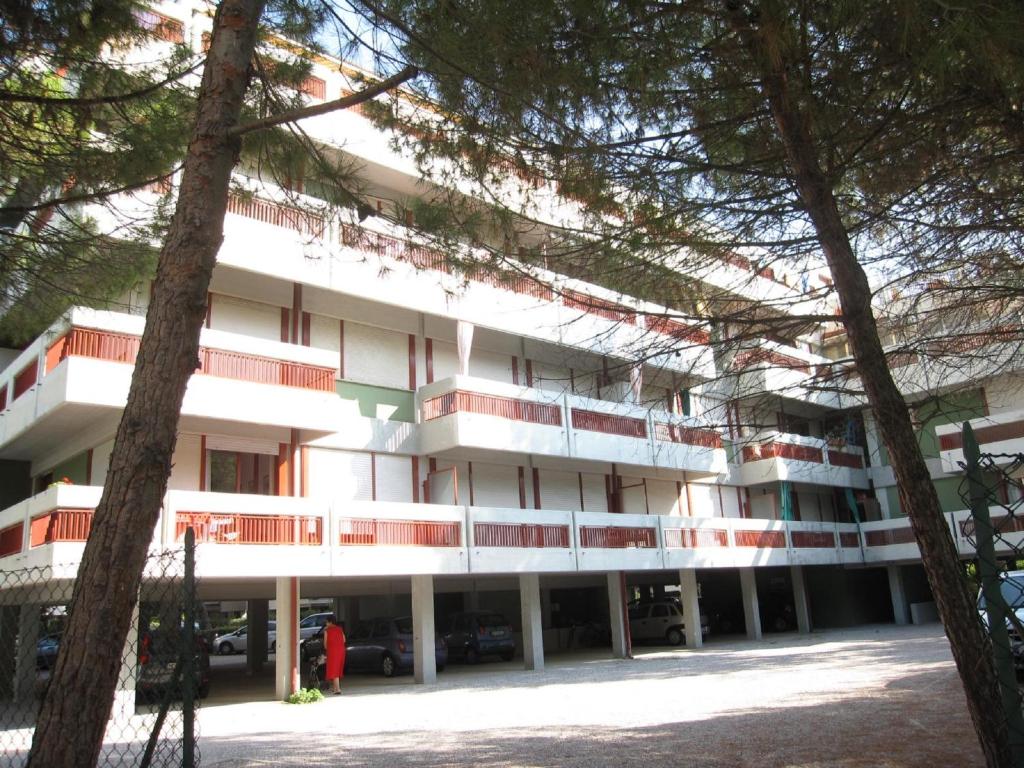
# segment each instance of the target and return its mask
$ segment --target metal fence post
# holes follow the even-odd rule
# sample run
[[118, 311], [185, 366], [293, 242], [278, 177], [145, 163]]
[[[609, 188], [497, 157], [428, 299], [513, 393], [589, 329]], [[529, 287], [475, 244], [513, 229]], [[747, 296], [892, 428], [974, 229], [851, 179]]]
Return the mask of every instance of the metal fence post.
[[182, 673], [183, 723], [182, 768], [195, 768], [195, 703], [196, 699], [195, 616], [195, 534], [191, 525], [185, 532], [184, 555], [183, 605], [184, 620], [183, 637], [184, 647], [182, 653], [183, 668]]
[[1024, 718], [1021, 711], [1021, 702], [1006, 623], [1009, 610], [1001, 591], [1000, 570], [995, 556], [994, 533], [988, 507], [988, 491], [981, 477], [980, 450], [972, 428], [968, 422], [963, 423], [963, 448], [966, 474], [968, 479], [971, 511], [975, 524], [975, 533], [979, 575], [985, 600], [988, 630], [991, 640], [1002, 705], [1006, 718], [1013, 763], [1016, 768], [1024, 768]]

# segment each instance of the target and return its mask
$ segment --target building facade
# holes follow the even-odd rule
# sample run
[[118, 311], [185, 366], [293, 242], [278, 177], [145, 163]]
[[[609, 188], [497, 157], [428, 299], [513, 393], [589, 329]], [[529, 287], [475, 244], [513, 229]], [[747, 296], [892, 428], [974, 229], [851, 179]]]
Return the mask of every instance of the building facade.
[[[152, 545], [174, 548], [191, 525], [199, 541], [198, 566], [204, 599], [248, 601], [251, 627], [267, 620], [267, 600], [277, 602], [276, 692], [286, 696], [297, 685], [300, 598], [332, 598], [345, 621], [412, 613], [416, 632], [418, 681], [434, 680], [433, 636], [448, 614], [470, 608], [500, 609], [512, 618], [527, 669], [542, 667], [545, 653], [567, 649], [575, 625], [606, 625], [614, 655], [629, 653], [628, 602], [678, 594], [688, 628], [704, 613], [714, 635], [832, 626], [928, 617], [930, 600], [914, 539], [873, 421], [858, 395], [837, 325], [816, 326], [793, 338], [739, 338], [726, 327], [689, 326], [668, 309], [550, 270], [517, 279], [466, 276], [392, 217], [329, 212], [312, 189], [280, 188], [243, 165], [230, 203], [201, 338], [201, 364], [185, 396], [170, 482]], [[0, 351], [0, 569], [50, 565], [73, 574], [101, 492], [144, 321], [150, 286], [143, 284], [102, 310], [75, 308], [23, 349]], [[901, 384], [921, 423], [922, 443], [961, 555], [974, 554], [961, 524], [968, 514], [959, 496], [960, 422], [971, 418], [987, 451], [1024, 449], [1024, 408], [1012, 359], [993, 376], [985, 365], [950, 377], [923, 357], [899, 360]], [[326, 145], [336, 144], [361, 165], [371, 199], [382, 213], [418, 188], [416, 167], [356, 110], [312, 119], [306, 129]], [[685, 277], [753, 305], [770, 299], [799, 312], [823, 301], [827, 278], [762, 269], [737, 256]], [[158, 7], [161, 32], [200, 46], [209, 19], [171, 2]], [[303, 91], [311, 102], [336, 97], [352, 85], [339, 63], [318, 59]], [[145, 210], [163, 192], [154, 188], [125, 199], [124, 207]], [[700, 647], [701, 632], [687, 632], [687, 646]]]

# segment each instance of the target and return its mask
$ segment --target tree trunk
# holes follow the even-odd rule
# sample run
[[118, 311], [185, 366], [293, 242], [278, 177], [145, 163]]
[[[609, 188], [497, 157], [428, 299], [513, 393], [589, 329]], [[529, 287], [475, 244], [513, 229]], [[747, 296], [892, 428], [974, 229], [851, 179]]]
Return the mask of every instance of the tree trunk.
[[237, 159], [239, 139], [228, 136], [237, 123], [247, 86], [264, 0], [223, 0], [215, 15], [212, 38], [198, 98], [196, 123], [186, 157], [176, 212], [159, 258], [154, 291], [125, 409], [118, 429], [103, 494], [96, 511], [73, 594], [73, 607], [48, 692], [40, 712], [28, 765], [34, 768], [92, 768], [97, 761], [118, 678], [121, 656], [138, 592], [143, 564], [157, 522], [171, 467], [180, 408], [189, 378], [198, 365], [198, 344], [210, 278], [221, 242], [230, 176]]
[[852, 248], [830, 184], [821, 168], [809, 116], [792, 93], [782, 39], [777, 26], [780, 21], [763, 8], [755, 26], [735, 2], [726, 2], [729, 19], [749, 50], [786, 154], [799, 197], [814, 226], [834, 280], [854, 359], [889, 453], [902, 504], [911, 521], [931, 590], [934, 596], [966, 694], [967, 704], [988, 767], [1011, 766], [1007, 728], [991, 654], [926, 464], [918, 446], [906, 404], [889, 371], [871, 307], [872, 294], [866, 275]]

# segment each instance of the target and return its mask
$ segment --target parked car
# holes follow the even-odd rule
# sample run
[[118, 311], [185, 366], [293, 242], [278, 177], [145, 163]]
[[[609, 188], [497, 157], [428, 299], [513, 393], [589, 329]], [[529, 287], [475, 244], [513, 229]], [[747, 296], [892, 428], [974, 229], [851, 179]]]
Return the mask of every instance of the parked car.
[[327, 618], [333, 614], [327, 612], [322, 612], [309, 615], [300, 620], [299, 626], [300, 640], [306, 640], [322, 631], [326, 623]]
[[[167, 687], [172, 684], [179, 659], [181, 642], [180, 630], [159, 628], [144, 630], [140, 633], [136, 687], [137, 696], [148, 701], [156, 701], [167, 693]], [[210, 690], [210, 658], [207, 640], [201, 635], [196, 635], [194, 639], [193, 660], [193, 686], [198, 698], [206, 698]], [[178, 688], [171, 695], [176, 698], [181, 696], [179, 679]]]
[[491, 611], [466, 611], [451, 615], [448, 619], [444, 636], [449, 652], [450, 657], [463, 659], [466, 663], [475, 664], [485, 655], [496, 655], [507, 662], [513, 658], [516, 648], [512, 627], [502, 614]]
[[[1024, 677], [1024, 638], [1021, 634], [1020, 627], [1024, 626], [1024, 571], [1012, 571], [1001, 574], [1000, 591], [1005, 602], [1016, 620], [1008, 616], [1006, 620], [1006, 625], [1010, 641], [1011, 651], [1018, 677]], [[985, 598], [983, 592], [979, 589], [977, 604], [983, 624], [988, 627], [988, 617]]]
[[61, 637], [61, 633], [53, 633], [41, 637], [37, 642], [37, 656], [36, 665], [39, 670], [52, 670], [55, 664], [56, 659]]
[[[346, 649], [345, 672], [379, 672], [388, 678], [400, 672], [412, 671], [414, 664], [413, 641], [413, 626], [411, 617], [385, 617], [358, 622], [346, 631]], [[323, 653], [323, 636], [322, 631], [301, 644], [303, 659], [311, 660]], [[437, 671], [443, 671], [448, 661], [448, 651], [444, 639], [435, 632], [435, 660]]]
[[[248, 626], [243, 626], [233, 631], [216, 636], [213, 646], [217, 653], [223, 655], [228, 655], [236, 653], [243, 653], [247, 651], [248, 637]], [[276, 622], [268, 621], [267, 648], [272, 654], [276, 648]]]
[[[673, 599], [654, 602], [637, 602], [629, 604], [629, 625], [631, 639], [635, 641], [665, 641], [672, 645], [679, 645], [684, 642], [686, 630], [681, 609]], [[710, 632], [707, 616], [702, 613], [700, 619], [702, 636], [707, 636]]]

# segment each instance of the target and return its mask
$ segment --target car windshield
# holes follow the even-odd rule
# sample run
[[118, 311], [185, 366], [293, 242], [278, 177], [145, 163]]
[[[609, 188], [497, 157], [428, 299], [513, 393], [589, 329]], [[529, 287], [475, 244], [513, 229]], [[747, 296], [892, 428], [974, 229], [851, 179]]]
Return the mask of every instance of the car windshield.
[[[1001, 580], [1001, 592], [1007, 606], [1016, 609], [1020, 609], [1024, 608], [1024, 581], [1014, 578], [1005, 578]], [[986, 606], [984, 595], [979, 592], [978, 606], [980, 610], [984, 610]]]
[[398, 633], [403, 634], [413, 634], [413, 625], [411, 617], [403, 617], [395, 619], [395, 623]]
[[496, 614], [485, 614], [478, 617], [478, 624], [481, 626], [504, 626], [507, 622], [503, 616], [495, 613]]

